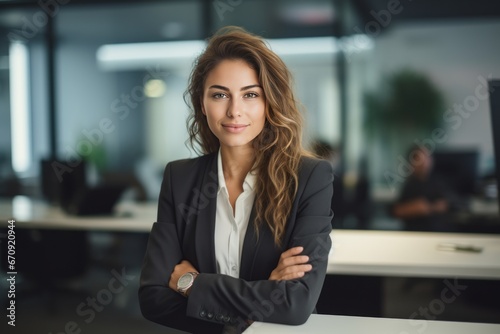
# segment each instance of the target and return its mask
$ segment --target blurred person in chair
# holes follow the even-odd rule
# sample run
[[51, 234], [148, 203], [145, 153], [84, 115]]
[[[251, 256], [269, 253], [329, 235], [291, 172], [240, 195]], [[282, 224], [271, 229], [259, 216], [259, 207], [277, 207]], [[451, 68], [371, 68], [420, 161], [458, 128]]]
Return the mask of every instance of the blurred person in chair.
[[318, 157], [327, 161], [332, 164], [334, 174], [333, 193], [331, 204], [332, 211], [334, 212], [334, 216], [332, 220], [332, 228], [342, 226], [343, 217], [346, 210], [346, 204], [344, 200], [343, 172], [340, 167], [340, 150], [322, 139], [313, 140], [311, 147], [312, 152]]
[[424, 147], [415, 145], [409, 151], [409, 159], [413, 173], [406, 178], [398, 199], [391, 207], [392, 215], [405, 221], [405, 230], [429, 231], [439, 230], [445, 214], [449, 211], [449, 195], [446, 186], [436, 177], [432, 175], [433, 159], [429, 151]]
[[200, 157], [172, 162], [166, 166], [159, 198], [157, 221], [151, 231], [140, 280], [139, 299], [142, 313], [148, 319], [166, 326], [194, 333], [242, 333], [253, 320], [294, 325], [303, 324], [315, 309], [325, 277], [331, 241], [331, 205], [333, 174], [332, 167], [327, 161], [316, 159], [301, 147], [302, 121], [291, 86], [291, 75], [283, 62], [261, 38], [236, 27], [226, 27], [217, 32], [210, 40], [206, 49], [196, 61], [190, 79], [188, 91], [192, 111], [189, 128], [191, 143], [202, 150]]

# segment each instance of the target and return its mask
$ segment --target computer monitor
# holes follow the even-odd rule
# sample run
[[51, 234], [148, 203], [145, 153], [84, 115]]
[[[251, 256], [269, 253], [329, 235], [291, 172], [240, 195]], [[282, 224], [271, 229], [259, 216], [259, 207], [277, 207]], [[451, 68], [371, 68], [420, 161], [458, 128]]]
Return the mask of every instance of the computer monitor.
[[490, 100], [491, 120], [493, 136], [495, 154], [496, 172], [497, 185], [498, 189], [497, 195], [500, 206], [500, 80], [491, 80], [489, 82]]
[[433, 173], [441, 179], [454, 194], [462, 198], [467, 198], [473, 194], [476, 188], [476, 184], [478, 173], [478, 151], [473, 149], [438, 151], [433, 154], [434, 160]]

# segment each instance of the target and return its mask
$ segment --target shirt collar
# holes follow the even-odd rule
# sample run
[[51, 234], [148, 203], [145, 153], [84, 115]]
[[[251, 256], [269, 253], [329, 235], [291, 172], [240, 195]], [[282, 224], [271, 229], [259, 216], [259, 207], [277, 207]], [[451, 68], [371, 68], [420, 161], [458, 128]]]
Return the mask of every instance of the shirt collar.
[[[221, 155], [221, 149], [219, 148], [217, 161], [218, 181], [219, 185], [218, 192], [219, 192], [223, 189], [227, 189], [223, 172], [222, 160]], [[246, 176], [244, 180], [243, 187], [244, 191], [250, 190], [254, 190], [256, 179], [256, 174], [254, 171], [250, 171]]]

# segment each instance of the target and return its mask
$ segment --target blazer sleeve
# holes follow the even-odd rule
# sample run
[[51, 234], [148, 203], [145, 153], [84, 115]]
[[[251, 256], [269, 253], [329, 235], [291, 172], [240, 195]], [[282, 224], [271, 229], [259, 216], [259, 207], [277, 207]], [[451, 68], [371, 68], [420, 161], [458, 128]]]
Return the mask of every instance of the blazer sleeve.
[[151, 230], [141, 273], [139, 292], [139, 302], [142, 314], [148, 320], [170, 327], [193, 332], [202, 325], [207, 329], [204, 333], [211, 333], [210, 324], [193, 319], [188, 321], [186, 317], [187, 299], [168, 287], [169, 280], [174, 268], [183, 258], [182, 250], [179, 242], [178, 233], [175, 223], [175, 211], [173, 203], [171, 180], [171, 164], [167, 164], [165, 170], [159, 198], [158, 217]]
[[304, 246], [304, 254], [309, 255], [313, 269], [301, 278], [296, 280], [282, 281], [272, 281], [268, 280], [248, 281], [224, 275], [201, 273], [197, 276], [188, 298], [187, 315], [196, 319], [206, 320], [221, 323], [230, 323], [242, 330], [249, 320], [296, 325], [303, 324], [313, 311], [319, 297], [325, 277], [331, 241], [330, 237], [332, 216], [331, 205], [333, 174], [331, 165], [325, 161], [317, 161], [316, 165], [312, 168], [299, 201], [290, 242], [285, 247]]

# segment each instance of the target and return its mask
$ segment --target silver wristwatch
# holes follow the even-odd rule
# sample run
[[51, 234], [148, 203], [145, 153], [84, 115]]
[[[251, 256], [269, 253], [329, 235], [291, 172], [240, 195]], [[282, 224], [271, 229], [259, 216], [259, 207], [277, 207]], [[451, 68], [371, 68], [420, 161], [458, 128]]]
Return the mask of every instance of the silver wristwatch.
[[186, 293], [189, 288], [193, 285], [194, 281], [194, 280], [198, 274], [199, 273], [193, 272], [189, 272], [187, 273], [182, 275], [179, 279], [177, 283], [177, 291], [186, 297]]

